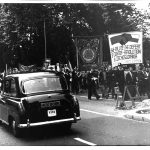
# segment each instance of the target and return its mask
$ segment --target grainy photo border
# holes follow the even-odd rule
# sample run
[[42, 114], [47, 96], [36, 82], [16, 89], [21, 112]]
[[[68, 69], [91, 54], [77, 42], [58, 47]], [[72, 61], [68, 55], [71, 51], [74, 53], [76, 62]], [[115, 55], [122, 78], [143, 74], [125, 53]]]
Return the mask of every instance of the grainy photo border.
[[[83, 150], [117, 150], [128, 150], [126, 149], [135, 150], [133, 149], [140, 150], [149, 150], [150, 147], [148, 146], [0, 146], [0, 149], [5, 150], [20, 150], [20, 149], [24, 150], [28, 149], [33, 150], [52, 150], [70, 150], [70, 149], [74, 150], [78, 149]], [[138, 3], [142, 5], [143, 5], [144, 2], [149, 3], [150, 3], [150, 0], [116, 0], [3, 0], [5, 1], [0, 0], [0, 3]], [[0, 138], [2, 138], [1, 136]]]

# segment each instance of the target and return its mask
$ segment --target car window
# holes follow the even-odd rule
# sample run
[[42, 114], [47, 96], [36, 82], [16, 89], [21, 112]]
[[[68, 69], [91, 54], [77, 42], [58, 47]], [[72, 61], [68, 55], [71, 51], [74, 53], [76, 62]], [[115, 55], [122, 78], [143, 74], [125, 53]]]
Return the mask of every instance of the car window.
[[57, 77], [45, 77], [43, 78], [36, 78], [31, 80], [25, 81], [23, 87], [24, 93], [28, 94], [33, 93], [41, 92], [50, 91], [54, 91], [65, 90], [67, 89], [67, 85], [66, 84], [65, 79]]
[[11, 96], [16, 97], [17, 95], [16, 84], [15, 80], [11, 80], [11, 84], [10, 93]]
[[15, 80], [11, 79], [8, 79], [6, 80], [5, 81], [4, 91], [7, 95], [11, 96], [16, 97], [17, 93], [16, 89], [16, 85]]
[[4, 81], [4, 91], [6, 94], [10, 93], [10, 79], [9, 81], [8, 79]]

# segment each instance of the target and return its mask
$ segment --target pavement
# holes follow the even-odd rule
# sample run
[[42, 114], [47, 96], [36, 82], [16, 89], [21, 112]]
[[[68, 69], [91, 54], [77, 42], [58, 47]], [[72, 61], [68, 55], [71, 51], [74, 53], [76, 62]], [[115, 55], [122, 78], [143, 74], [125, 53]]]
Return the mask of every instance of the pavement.
[[150, 122], [150, 107], [146, 108], [143, 108], [132, 110], [128, 112], [125, 114], [124, 113], [124, 117], [126, 117], [126, 118], [135, 120], [139, 121]]
[[124, 118], [125, 116], [126, 118], [135, 120], [140, 121], [149, 122], [150, 124], [150, 99], [145, 99], [137, 105], [134, 109], [129, 111], [124, 114]]
[[[148, 122], [150, 123], [150, 99], [147, 99], [147, 96], [143, 97], [143, 101], [135, 100], [135, 107], [132, 107], [132, 102], [130, 101], [125, 101], [125, 106], [121, 107], [117, 107], [116, 109], [116, 100], [112, 99], [111, 96], [107, 99], [105, 99], [99, 98], [101, 99], [97, 100], [93, 97], [92, 96], [92, 101], [100, 101], [101, 103], [104, 107], [102, 107], [101, 111], [107, 113], [111, 115], [115, 115], [122, 116], [126, 118], [135, 120], [139, 121]], [[87, 93], [85, 96], [85, 93], [81, 93], [80, 96], [81, 97], [87, 97]], [[100, 94], [99, 94], [100, 96], [102, 95]]]

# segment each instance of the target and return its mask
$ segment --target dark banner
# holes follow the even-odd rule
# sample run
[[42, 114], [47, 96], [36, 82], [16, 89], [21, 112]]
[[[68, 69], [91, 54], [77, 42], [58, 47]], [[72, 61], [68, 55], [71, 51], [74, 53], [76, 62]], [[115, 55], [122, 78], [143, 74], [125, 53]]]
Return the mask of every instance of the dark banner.
[[88, 70], [92, 69], [90, 68], [97, 69], [98, 69], [102, 63], [102, 38], [100, 37], [80, 37], [76, 38], [77, 55], [77, 63], [79, 70], [83, 71]]

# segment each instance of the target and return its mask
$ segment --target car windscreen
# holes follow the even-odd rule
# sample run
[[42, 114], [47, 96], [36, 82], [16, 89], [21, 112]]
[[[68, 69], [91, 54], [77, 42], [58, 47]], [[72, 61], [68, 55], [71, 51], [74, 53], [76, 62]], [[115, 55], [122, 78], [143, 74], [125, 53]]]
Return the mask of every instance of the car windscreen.
[[36, 93], [40, 92], [53, 91], [58, 91], [67, 90], [67, 86], [66, 81], [64, 77], [45, 77], [41, 78], [37, 78], [29, 80], [23, 82], [23, 92], [26, 94]]

